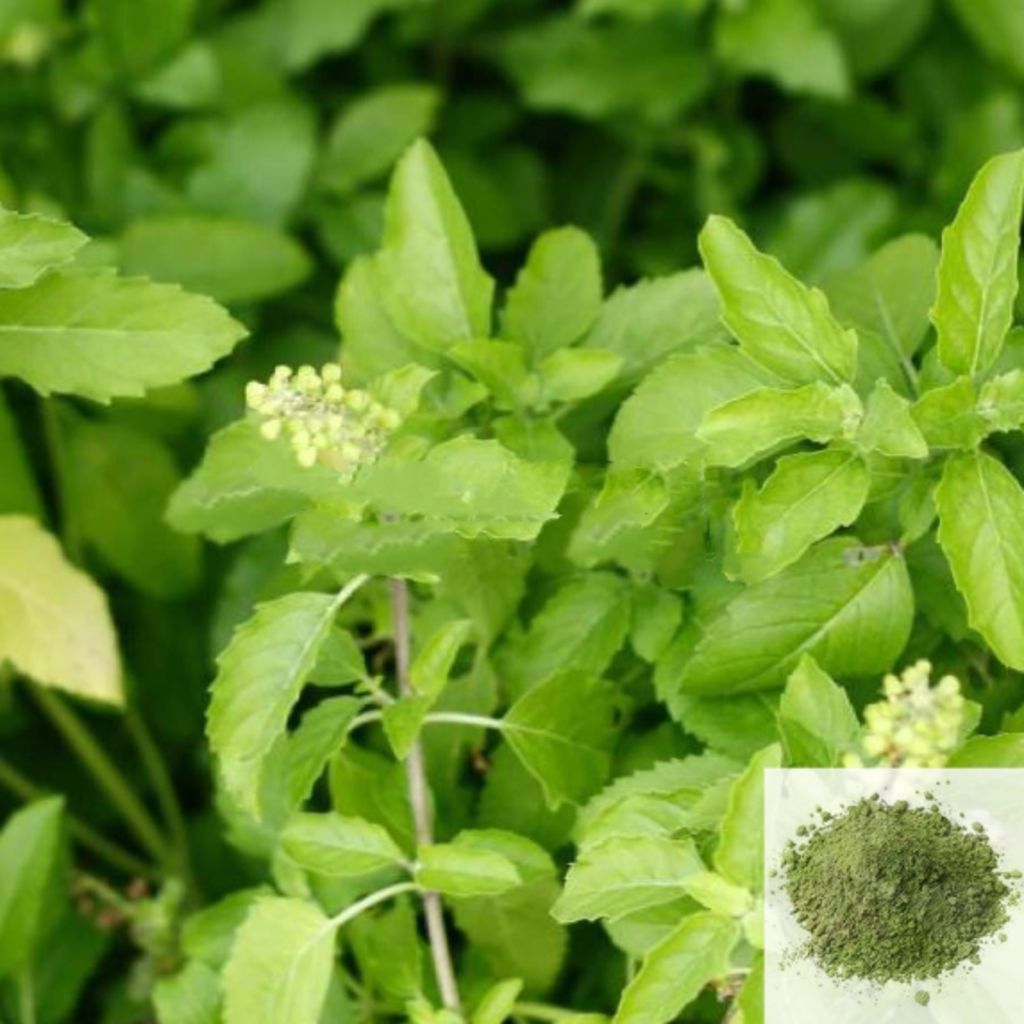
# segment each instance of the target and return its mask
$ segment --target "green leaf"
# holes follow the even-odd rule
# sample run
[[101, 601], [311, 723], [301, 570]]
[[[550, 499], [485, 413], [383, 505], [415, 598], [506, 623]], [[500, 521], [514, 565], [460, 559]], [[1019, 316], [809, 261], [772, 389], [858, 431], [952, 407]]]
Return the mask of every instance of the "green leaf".
[[460, 843], [457, 836], [455, 842], [419, 847], [417, 855], [418, 860], [415, 876], [417, 882], [425, 889], [439, 892], [447, 896], [463, 898], [498, 895], [521, 884], [522, 879], [516, 866], [508, 858], [492, 850]]
[[377, 256], [377, 277], [381, 299], [391, 321], [400, 332], [429, 349], [444, 350], [456, 341], [489, 337], [494, 283], [480, 265], [472, 230], [438, 158], [426, 140], [417, 141], [405, 154], [396, 167], [389, 192], [383, 248]]
[[1005, 733], [997, 736], [976, 736], [969, 739], [951, 755], [947, 763], [948, 768], [1017, 768], [1024, 767], [1024, 733]]
[[312, 269], [311, 260], [303, 248], [289, 236], [273, 228], [251, 221], [218, 216], [170, 214], [134, 220], [120, 240], [120, 266], [125, 273], [149, 276], [157, 281], [178, 282], [184, 287], [226, 303], [237, 303], [268, 298], [292, 289], [308, 277]]
[[939, 386], [926, 391], [911, 409], [912, 418], [929, 446], [934, 449], [973, 449], [980, 443], [986, 431], [986, 424], [979, 411], [974, 384], [969, 377], [961, 377], [947, 385]]
[[1014, 369], [993, 378], [985, 383], [980, 390], [977, 403], [977, 413], [983, 423], [987, 432], [1004, 432], [1017, 430], [1024, 426], [1024, 370]]
[[538, 843], [515, 832], [497, 828], [479, 828], [475, 829], [464, 829], [458, 833], [455, 842], [460, 848], [489, 850], [499, 854], [514, 864], [525, 884], [555, 877], [556, 867], [551, 855]]
[[[309, 797], [317, 780], [323, 772], [332, 756], [344, 745], [352, 721], [363, 705], [363, 701], [355, 697], [342, 696], [327, 699], [305, 713], [296, 729], [288, 735], [284, 757], [284, 775], [283, 780], [288, 810], [296, 809]], [[329, 637], [320, 654], [331, 644]]]
[[552, 909], [553, 916], [562, 923], [603, 918], [615, 920], [642, 909], [673, 901], [684, 895], [684, 884], [687, 878], [705, 869], [692, 840], [687, 838], [677, 840], [653, 835], [613, 837], [587, 847], [570, 867], [562, 893]]
[[88, 241], [88, 237], [70, 224], [36, 214], [24, 215], [0, 208], [0, 288], [24, 288], [33, 284], [46, 272], [69, 262]]
[[788, 383], [803, 384], [819, 380], [836, 384], [853, 379], [857, 358], [857, 337], [853, 331], [843, 329], [833, 316], [824, 293], [815, 288], [808, 288], [788, 273], [774, 258], [758, 252], [747, 235], [726, 217], [711, 216], [699, 235], [698, 244], [704, 263], [715, 284], [721, 302], [723, 320], [750, 357]]
[[[404, 1005], [408, 1000], [421, 997], [424, 988], [423, 967], [424, 952], [418, 930], [418, 916], [412, 899], [400, 897], [387, 907], [357, 918], [348, 925], [346, 935], [360, 972], [360, 981], [388, 1000], [397, 1000]], [[336, 1019], [322, 1015], [323, 1024]], [[342, 1020], [350, 1019], [347, 1014]]]
[[147, 389], [176, 382], [207, 369], [218, 359], [229, 353], [246, 331], [210, 300], [183, 292], [178, 286], [154, 284], [144, 280], [121, 278], [107, 272], [54, 273], [19, 291], [0, 292], [0, 375], [20, 376], [42, 394], [64, 392], [104, 401], [116, 396], [141, 396]]
[[33, 520], [23, 516], [0, 516], [0, 657], [41, 685], [58, 688], [83, 698], [118, 705], [123, 703], [122, 675], [116, 635], [105, 595], [89, 577], [66, 561], [56, 540]]
[[1018, 285], [1017, 262], [1024, 193], [1024, 150], [991, 158], [977, 173], [951, 225], [944, 230], [938, 274], [938, 293], [931, 315], [938, 334], [938, 352], [943, 365], [954, 373], [971, 376], [986, 371], [997, 359], [1012, 321]]
[[441, 100], [440, 92], [432, 85], [417, 82], [383, 86], [360, 96], [342, 111], [330, 128], [321, 159], [319, 179], [325, 187], [338, 192], [347, 192], [384, 174], [405, 150], [419, 137], [431, 132]]
[[737, 537], [737, 550], [743, 578], [749, 583], [756, 583], [771, 577], [800, 558], [813, 543], [856, 520], [867, 498], [870, 485], [870, 473], [863, 459], [847, 451], [827, 449], [785, 456], [779, 459], [773, 472], [758, 491], [748, 486], [732, 511]]
[[530, 688], [566, 670], [597, 675], [604, 671], [624, 642], [630, 622], [629, 591], [622, 579], [610, 573], [594, 572], [563, 583], [533, 618], [525, 635], [503, 652], [501, 664], [505, 675], [521, 690]]
[[903, 558], [888, 550], [864, 550], [851, 538], [835, 538], [816, 545], [803, 559], [783, 572], [738, 594], [709, 622], [683, 669], [677, 685], [684, 693], [721, 696], [781, 686], [804, 652], [813, 655], [825, 671], [850, 676], [869, 676], [888, 670], [902, 651], [909, 636], [914, 612], [913, 595]]
[[789, 678], [779, 706], [779, 727], [787, 763], [792, 766], [811, 767], [833, 767], [839, 764], [842, 755], [854, 744], [860, 728], [857, 717], [846, 691], [835, 683], [810, 655], [804, 655]]
[[339, 604], [335, 595], [296, 592], [260, 605], [253, 616], [237, 629], [228, 646], [217, 659], [218, 673], [212, 684], [206, 734], [216, 757], [222, 781], [231, 797], [252, 816], [259, 817], [259, 793], [263, 763], [272, 747], [285, 730], [289, 714], [316, 663], [319, 651], [327, 637]]
[[716, 293], [708, 275], [697, 268], [665, 276], [642, 280], [634, 285], [620, 287], [606, 300], [592, 329], [583, 343], [585, 347], [610, 350], [623, 357], [622, 378], [633, 383], [672, 354], [704, 345], [727, 342], [728, 337], [720, 322]]
[[540, 235], [531, 247], [527, 260], [507, 298], [502, 319], [503, 336], [522, 344], [536, 361], [576, 342], [591, 328], [601, 311], [602, 293], [600, 258], [596, 247], [589, 235], [573, 226], [548, 231]]
[[212, 214], [256, 222], [272, 228], [283, 228], [303, 194], [316, 151], [316, 126], [314, 112], [308, 105], [294, 99], [276, 99], [246, 107], [220, 125], [207, 158], [190, 176], [187, 183], [187, 195], [198, 209]]
[[639, 971], [623, 992], [612, 1024], [664, 1024], [676, 1018], [687, 1005], [693, 1001], [708, 982], [728, 972], [730, 955], [740, 937], [740, 926], [731, 919], [707, 911], [687, 916], [679, 926], [647, 953]]
[[761, 388], [770, 381], [770, 377], [736, 347], [720, 346], [672, 356], [647, 377], [619, 409], [608, 439], [609, 459], [615, 468], [644, 467], [665, 472], [694, 459], [702, 453], [704, 446], [696, 434], [707, 413], [724, 404]]
[[499, 401], [502, 408], [515, 409], [531, 400], [537, 388], [535, 378], [531, 377], [526, 366], [526, 355], [522, 347], [516, 343], [488, 340], [474, 340], [456, 343], [447, 350], [448, 357], [479, 380]]
[[1013, 0], [951, 0], [951, 7], [968, 32], [985, 52], [1020, 77], [1024, 75], [1024, 10]]
[[542, 786], [549, 806], [553, 809], [563, 802], [581, 803], [604, 783], [610, 766], [610, 751], [616, 732], [618, 696], [612, 684], [578, 672], [556, 676], [531, 688], [513, 704], [502, 720], [502, 734], [524, 766]]
[[59, 875], [63, 863], [64, 841], [63, 825], [64, 803], [62, 797], [50, 797], [35, 802], [11, 815], [0, 832], [0, 978], [30, 964], [51, 921], [55, 904], [58, 906], [67, 881]]
[[512, 1015], [513, 1008], [523, 986], [522, 978], [509, 978], [493, 985], [482, 996], [476, 1006], [470, 1019], [470, 1024], [501, 1024]]
[[824, 285], [833, 312], [840, 321], [856, 329], [859, 339], [859, 370], [873, 365], [875, 372], [867, 380], [874, 381], [883, 369], [891, 368], [890, 384], [912, 392], [916, 381], [916, 371], [909, 361], [921, 346], [929, 327], [928, 313], [935, 297], [938, 248], [933, 240], [923, 235], [906, 235], [884, 245], [859, 267], [832, 275]]
[[860, 450], [866, 453], [876, 452], [886, 456], [918, 459], [927, 458], [929, 445], [912, 417], [910, 402], [893, 390], [887, 381], [879, 379], [868, 399], [866, 413], [855, 438], [855, 443]]
[[846, 385], [835, 387], [816, 382], [795, 389], [759, 388], [711, 409], [700, 424], [696, 437], [707, 446], [704, 456], [705, 464], [712, 466], [738, 467], [781, 446], [803, 439], [824, 443], [848, 434], [859, 423], [863, 410], [856, 393]]
[[706, 55], [699, 49], [691, 26], [682, 19], [646, 23], [615, 20], [596, 25], [568, 14], [535, 22], [516, 32], [505, 33], [501, 46], [502, 64], [519, 86], [526, 105], [542, 110], [565, 111], [585, 118], [601, 118], [618, 113], [656, 122], [674, 119], [703, 95], [710, 77]]
[[327, 992], [334, 958], [335, 928], [316, 905], [302, 900], [282, 897], [266, 897], [256, 903], [241, 926], [222, 977], [224, 997], [224, 1024], [317, 1024]]
[[221, 997], [218, 972], [201, 961], [190, 961], [176, 974], [159, 978], [153, 990], [153, 1001], [160, 1024], [221, 1024]]
[[434, 699], [439, 697], [447, 683], [458, 652], [470, 640], [474, 624], [468, 619], [458, 619], [443, 625], [432, 634], [416, 655], [410, 667], [410, 680], [413, 688], [418, 694]]
[[384, 828], [377, 824], [355, 817], [344, 817], [333, 812], [323, 813], [301, 813], [292, 817], [281, 833], [281, 845], [286, 854], [305, 870], [333, 877], [356, 877], [387, 867], [400, 865], [405, 862], [404, 854]]
[[788, 92], [810, 94], [832, 99], [843, 98], [849, 92], [849, 74], [840, 42], [823, 22], [816, 5], [808, 0], [765, 0], [759, 3], [725, 11], [717, 21], [715, 41], [716, 50], [726, 66], [741, 73], [770, 77]]
[[184, 532], [202, 532], [219, 542], [231, 541], [252, 533], [260, 532], [291, 518], [320, 498], [343, 497], [346, 492], [335, 472], [319, 463], [307, 468], [299, 465], [289, 444], [269, 442], [260, 435], [258, 423], [253, 419], [244, 419], [231, 424], [213, 435], [199, 465], [172, 496], [167, 515], [171, 527]]
[[[77, 418], [68, 421], [64, 475], [66, 513], [80, 537], [99, 553], [105, 563], [139, 590], [160, 597], [175, 597], [190, 592], [198, 581], [201, 571], [199, 541], [172, 531], [163, 520], [166, 504], [181, 479], [172, 453], [157, 437], [125, 425]], [[124, 509], [132, 509], [131, 516], [124, 516]]]
[[952, 570], [957, 587], [967, 603], [970, 625], [979, 632], [1002, 662], [1012, 668], [1024, 670], [1024, 492], [1015, 477], [995, 458], [982, 452], [954, 456], [947, 461], [935, 496], [940, 520], [938, 538]]
[[598, 393], [614, 381], [623, 364], [622, 357], [614, 352], [592, 348], [560, 349], [543, 360], [539, 367], [541, 396], [541, 404], [576, 402]]
[[487, 536], [513, 540], [532, 540], [546, 522], [554, 517], [566, 483], [569, 467], [559, 462], [527, 462], [494, 440], [480, 440], [463, 436], [436, 445], [421, 459], [385, 458], [363, 470], [352, 486], [353, 498], [365, 497], [382, 515], [402, 519], [409, 516], [456, 532], [465, 537]]
[[764, 840], [764, 773], [766, 769], [781, 767], [782, 751], [779, 745], [775, 744], [754, 755], [746, 769], [733, 784], [729, 795], [727, 808], [713, 858], [715, 869], [726, 879], [753, 892], [762, 892], [764, 880], [763, 844]]
[[759, 954], [736, 1001], [740, 1016], [736, 1019], [735, 1024], [764, 1024], [765, 1018], [764, 1002], [765, 972], [763, 955]]
[[677, 631], [684, 614], [682, 598], [651, 583], [635, 588], [633, 596], [633, 619], [630, 631], [630, 643], [636, 653], [646, 661], [655, 662], [661, 655]]
[[98, 39], [107, 57], [117, 70], [129, 78], [137, 78], [156, 67], [171, 55], [187, 38], [198, 0], [95, 0], [92, 10]]

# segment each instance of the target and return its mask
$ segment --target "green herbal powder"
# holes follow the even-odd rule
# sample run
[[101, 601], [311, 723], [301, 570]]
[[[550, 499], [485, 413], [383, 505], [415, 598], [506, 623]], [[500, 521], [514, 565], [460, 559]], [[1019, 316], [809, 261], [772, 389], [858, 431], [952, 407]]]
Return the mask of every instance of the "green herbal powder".
[[889, 804], [875, 797], [858, 802], [836, 815], [822, 813], [820, 822], [797, 829], [801, 841], [789, 843], [782, 862], [783, 884], [790, 895], [797, 919], [810, 935], [805, 950], [830, 975], [841, 978], [857, 977], [878, 982], [933, 979], [965, 962], [978, 962], [980, 944], [1007, 922], [1007, 908], [1017, 898], [981, 825], [962, 827], [935, 807], [910, 807], [905, 801]]

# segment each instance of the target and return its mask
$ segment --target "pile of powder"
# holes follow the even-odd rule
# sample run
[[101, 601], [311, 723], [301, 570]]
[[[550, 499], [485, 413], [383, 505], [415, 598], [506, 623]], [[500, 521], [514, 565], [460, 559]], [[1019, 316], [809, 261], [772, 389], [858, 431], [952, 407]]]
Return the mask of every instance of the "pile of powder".
[[[822, 811], [820, 822], [797, 829], [799, 840], [788, 843], [782, 864], [783, 883], [791, 899], [796, 918], [810, 936], [801, 954], [812, 957], [832, 977], [906, 982], [934, 979], [965, 962], [978, 963], [981, 943], [996, 934], [1008, 918], [1007, 908], [1018, 899], [1013, 882], [1021, 873], [1000, 871], [1000, 859], [980, 824], [964, 827], [950, 819], [935, 806], [913, 807], [902, 801], [890, 804], [876, 796], [861, 801], [834, 815]], [[919, 1001], [927, 1002], [927, 995], [919, 992]]]

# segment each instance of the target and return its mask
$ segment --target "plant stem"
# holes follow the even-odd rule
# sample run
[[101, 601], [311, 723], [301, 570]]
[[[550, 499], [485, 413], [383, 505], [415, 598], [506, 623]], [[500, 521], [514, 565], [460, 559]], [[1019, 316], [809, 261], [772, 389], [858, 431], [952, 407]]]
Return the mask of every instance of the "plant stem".
[[69, 705], [48, 689], [30, 684], [29, 690], [40, 707], [115, 806], [146, 850], [160, 863], [167, 862], [167, 842], [135, 792]]
[[[449, 947], [440, 894], [425, 889], [422, 895], [426, 925], [439, 992], [444, 1006], [456, 1012], [460, 1010], [460, 999]], [[407, 783], [417, 845], [430, 845], [434, 842], [422, 742], [416, 740], [405, 762]], [[411, 646], [407, 582], [403, 579], [393, 578], [390, 582], [397, 682], [400, 696], [404, 697], [413, 694], [409, 673]]]
[[337, 929], [345, 925], [365, 911], [402, 893], [415, 891], [419, 888], [416, 883], [408, 881], [394, 884], [376, 891], [361, 899], [330, 919], [329, 924], [331, 928]]
[[188, 834], [183, 812], [164, 758], [141, 716], [136, 709], [129, 707], [125, 714], [126, 725], [149, 779], [158, 803], [163, 820], [173, 841], [176, 862], [189, 889], [194, 887], [194, 879], [191, 871]]
[[[73, 838], [82, 846], [91, 851], [114, 867], [129, 874], [152, 879], [157, 878], [159, 874], [156, 869], [106, 837], [72, 814], [68, 813], [69, 828]], [[46, 791], [31, 781], [7, 761], [0, 757], [0, 784], [20, 799], [28, 801], [44, 795]]]
[[548, 1004], [525, 1001], [521, 1002], [517, 1001], [513, 1006], [512, 1013], [536, 1020], [554, 1022], [575, 1014], [581, 1011], [572, 1010]]
[[456, 712], [431, 712], [424, 717], [424, 724], [454, 724], [501, 730], [505, 727], [502, 719], [468, 713]]

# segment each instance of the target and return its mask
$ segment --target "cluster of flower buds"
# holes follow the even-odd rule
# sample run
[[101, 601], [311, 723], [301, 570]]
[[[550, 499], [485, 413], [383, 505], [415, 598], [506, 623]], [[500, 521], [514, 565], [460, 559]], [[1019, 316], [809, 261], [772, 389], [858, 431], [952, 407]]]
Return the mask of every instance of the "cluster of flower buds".
[[365, 390], [342, 387], [342, 369], [337, 363], [327, 363], [317, 372], [313, 366], [301, 366], [296, 372], [286, 366], [278, 366], [267, 384], [251, 380], [246, 387], [246, 406], [263, 417], [260, 433], [269, 440], [287, 437], [301, 466], [309, 467], [319, 462], [336, 470], [343, 478], [348, 479], [361, 467], [374, 462], [383, 449], [389, 434], [400, 425], [400, 414], [376, 401]]
[[843, 762], [849, 767], [868, 765], [887, 765], [913, 767], [942, 767], [959, 741], [964, 716], [965, 704], [958, 679], [950, 675], [944, 677], [934, 686], [930, 685], [931, 663], [922, 659], [903, 672], [901, 676], [887, 675], [884, 680], [885, 700], [869, 705], [865, 710], [866, 733], [861, 740], [862, 754], [848, 754]]

